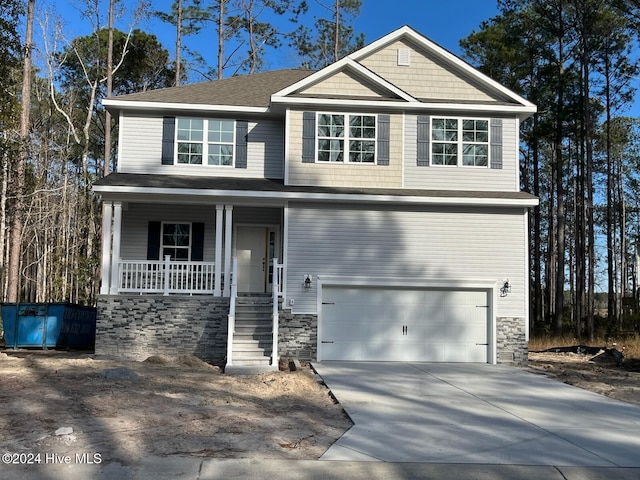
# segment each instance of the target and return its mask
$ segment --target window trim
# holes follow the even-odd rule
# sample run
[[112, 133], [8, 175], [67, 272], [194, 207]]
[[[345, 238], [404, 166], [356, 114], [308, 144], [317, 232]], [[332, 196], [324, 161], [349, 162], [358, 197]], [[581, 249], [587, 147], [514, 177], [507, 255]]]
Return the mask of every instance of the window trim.
[[[430, 116], [429, 123], [429, 166], [441, 168], [464, 168], [487, 169], [491, 169], [491, 119], [484, 117], [439, 116]], [[433, 139], [433, 124], [434, 120], [456, 120], [458, 123], [457, 133], [459, 139], [454, 142], [439, 141]], [[487, 142], [465, 142], [463, 139], [463, 124], [465, 120], [478, 121], [487, 121]], [[463, 161], [464, 149], [464, 144], [482, 145], [486, 145], [487, 151], [487, 165], [464, 165]], [[456, 161], [455, 165], [438, 164], [434, 163], [434, 146], [440, 144], [455, 143], [457, 146]]]
[[[208, 117], [195, 117], [181, 116], [175, 118], [174, 147], [174, 165], [194, 167], [229, 168], [235, 168], [236, 162], [237, 123], [236, 119]], [[183, 163], [179, 162], [178, 151], [180, 142], [197, 144], [198, 142], [178, 140], [179, 124], [180, 120], [203, 120], [203, 138], [200, 143], [202, 146], [202, 163]], [[224, 121], [232, 123], [232, 128], [233, 140], [230, 142], [208, 142], [209, 124], [210, 121]], [[231, 145], [232, 149], [232, 161], [230, 165], [217, 165], [208, 163], [209, 147], [209, 143], [217, 145]]]
[[[378, 155], [379, 127], [378, 114], [372, 113], [351, 112], [317, 111], [315, 118], [315, 133], [314, 156], [315, 163], [337, 165], [378, 165]], [[335, 139], [341, 137], [320, 137], [318, 133], [319, 125], [319, 117], [322, 115], [340, 115], [345, 117], [345, 136], [341, 138], [344, 143], [343, 157], [343, 161], [319, 160], [319, 145], [318, 143], [320, 139]], [[350, 151], [348, 146], [352, 140], [363, 140], [363, 137], [351, 137], [349, 134], [349, 116], [364, 116], [373, 117], [375, 122], [374, 129], [375, 137], [364, 139], [373, 142], [374, 146], [374, 162], [356, 162], [350, 160]]]
[[[161, 221], [160, 235], [159, 250], [159, 254], [160, 260], [164, 260], [165, 255], [164, 250], [165, 247], [169, 248], [173, 248], [186, 249], [188, 253], [187, 260], [171, 260], [174, 261], [191, 261], [192, 255], [193, 231], [193, 222], [173, 221]], [[179, 225], [177, 224], [188, 225], [189, 227], [189, 244], [187, 247], [171, 245], [164, 245], [164, 229], [165, 225]]]

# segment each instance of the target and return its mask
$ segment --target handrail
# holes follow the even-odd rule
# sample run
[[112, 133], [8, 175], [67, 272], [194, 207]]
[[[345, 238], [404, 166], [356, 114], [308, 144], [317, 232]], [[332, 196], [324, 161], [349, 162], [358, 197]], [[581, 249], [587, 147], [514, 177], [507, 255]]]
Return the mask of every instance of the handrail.
[[272, 286], [272, 297], [273, 301], [272, 320], [273, 324], [272, 327], [272, 349], [271, 366], [278, 366], [279, 362], [278, 347], [279, 312], [279, 297], [281, 294], [281, 277], [279, 274], [283, 265], [278, 265], [278, 259], [273, 257]]
[[195, 294], [214, 294], [215, 262], [187, 261], [171, 261], [170, 256], [166, 256], [163, 260], [152, 261], [144, 260], [119, 260], [119, 280], [118, 291], [122, 293], [160, 293], [167, 296], [172, 293]]
[[227, 360], [226, 365], [229, 366], [233, 365], [233, 338], [235, 331], [235, 316], [237, 292], [237, 257], [234, 257], [232, 261], [231, 283], [230, 294], [230, 302], [228, 320], [227, 349]]

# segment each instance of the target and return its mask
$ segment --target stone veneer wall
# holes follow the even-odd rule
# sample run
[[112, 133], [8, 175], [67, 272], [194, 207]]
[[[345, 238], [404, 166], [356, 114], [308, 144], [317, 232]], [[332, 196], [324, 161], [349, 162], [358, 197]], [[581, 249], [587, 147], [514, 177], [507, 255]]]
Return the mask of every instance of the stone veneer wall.
[[292, 314], [290, 310], [279, 309], [279, 323], [278, 348], [280, 358], [296, 358], [302, 360], [317, 360], [317, 329], [318, 323], [316, 314]]
[[139, 360], [143, 360], [152, 355], [193, 355], [205, 361], [223, 365], [226, 360], [227, 332], [227, 318], [229, 310], [229, 298], [207, 296], [110, 295], [100, 295], [97, 301], [96, 354]]
[[497, 358], [497, 363], [508, 364], [512, 364], [524, 366], [528, 364], [528, 345], [526, 340], [525, 319], [516, 317], [496, 317], [496, 330], [497, 336], [496, 340]]

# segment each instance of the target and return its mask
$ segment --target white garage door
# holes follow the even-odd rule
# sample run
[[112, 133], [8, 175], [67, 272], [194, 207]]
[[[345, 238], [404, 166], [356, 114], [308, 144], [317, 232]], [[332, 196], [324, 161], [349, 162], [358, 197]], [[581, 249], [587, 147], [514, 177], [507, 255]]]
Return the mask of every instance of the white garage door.
[[319, 335], [319, 359], [324, 360], [456, 362], [488, 362], [488, 330], [489, 300], [487, 291], [477, 290], [399, 289], [331, 286], [323, 288]]

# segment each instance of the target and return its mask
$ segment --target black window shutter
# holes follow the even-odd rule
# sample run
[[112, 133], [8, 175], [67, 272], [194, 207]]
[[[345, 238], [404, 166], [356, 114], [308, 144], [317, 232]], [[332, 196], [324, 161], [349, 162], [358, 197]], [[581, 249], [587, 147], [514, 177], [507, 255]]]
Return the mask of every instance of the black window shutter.
[[204, 223], [193, 223], [192, 226], [191, 261], [203, 261], [204, 253], [204, 229], [205, 227]]
[[302, 163], [315, 163], [315, 144], [316, 116], [315, 112], [303, 112], [302, 151]]
[[147, 260], [160, 260], [160, 246], [161, 226], [161, 222], [157, 221], [148, 221], [148, 233], [147, 256]]
[[430, 133], [429, 129], [430, 119], [429, 115], [418, 115], [417, 120], [417, 166], [429, 166], [430, 146]]
[[378, 150], [378, 155], [377, 164], [385, 166], [389, 165], [390, 159], [390, 150], [389, 146], [390, 142], [390, 115], [378, 115], [378, 138], [377, 142]]
[[490, 169], [503, 169], [503, 148], [502, 150], [503, 142], [502, 138], [503, 136], [503, 125], [501, 119], [491, 119], [490, 126], [490, 144], [491, 154]]
[[174, 165], [174, 152], [175, 130], [175, 117], [164, 117], [163, 120], [162, 145], [162, 165]]
[[235, 163], [235, 167], [247, 169], [247, 163], [248, 151], [247, 147], [248, 139], [248, 121], [236, 121], [236, 135], [235, 156], [236, 154]]

